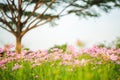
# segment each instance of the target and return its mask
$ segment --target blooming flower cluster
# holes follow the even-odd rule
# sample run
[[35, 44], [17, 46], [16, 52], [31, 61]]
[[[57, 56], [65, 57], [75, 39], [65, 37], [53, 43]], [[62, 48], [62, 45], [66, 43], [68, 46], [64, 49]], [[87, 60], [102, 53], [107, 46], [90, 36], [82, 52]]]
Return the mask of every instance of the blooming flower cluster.
[[0, 47], [0, 53], [4, 52], [3, 51], [2, 47], [1, 49]]
[[[0, 57], [0, 68], [5, 68], [6, 64], [11, 62], [14, 61], [15, 63], [15, 64], [12, 69], [12, 70], [16, 70], [22, 67], [20, 64], [18, 64], [20, 60], [28, 61], [32, 64], [32, 68], [33, 67], [43, 64], [41, 63], [49, 62], [53, 62], [53, 66], [55, 61], [59, 62], [58, 63], [58, 65], [64, 65], [81, 66], [85, 66], [89, 64], [104, 64], [104, 62], [112, 62], [119, 65], [120, 63], [120, 49], [116, 49], [110, 48], [112, 49], [102, 48], [97, 47], [99, 46], [94, 46], [91, 48], [76, 49], [72, 46], [68, 46], [66, 50], [66, 51], [63, 52], [63, 50], [56, 48], [51, 49], [49, 54], [48, 50], [42, 50], [34, 51], [22, 50], [21, 54], [17, 54], [17, 53], [13, 51], [12, 53], [9, 48], [9, 53], [6, 52], [5, 55], [6, 56]], [[0, 47], [0, 53], [4, 52], [3, 51], [2, 47], [1, 49]]]
[[21, 65], [17, 64], [15, 64], [13, 68], [12, 69], [12, 70], [16, 70], [22, 67]]

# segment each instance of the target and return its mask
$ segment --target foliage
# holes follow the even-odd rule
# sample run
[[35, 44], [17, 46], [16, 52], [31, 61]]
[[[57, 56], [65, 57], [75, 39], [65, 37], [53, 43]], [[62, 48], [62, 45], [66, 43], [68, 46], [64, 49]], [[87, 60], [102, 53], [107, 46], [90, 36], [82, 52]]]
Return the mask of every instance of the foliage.
[[59, 50], [60, 49], [64, 52], [65, 52], [67, 48], [67, 44], [62, 44], [64, 45], [53, 45], [55, 46], [51, 48], [47, 51], [50, 53], [53, 52], [53, 49]]
[[[93, 80], [91, 79], [98, 80], [119, 80], [120, 78], [120, 54], [120, 49], [114, 49], [100, 48], [98, 46], [94, 46], [91, 48], [80, 49], [76, 49], [72, 46], [67, 46], [65, 52], [62, 52], [61, 49], [59, 49], [53, 52], [50, 52], [53, 54], [49, 54], [47, 50], [41, 50], [29, 52], [28, 50], [23, 50], [21, 54], [17, 54], [14, 52], [8, 51], [5, 55], [5, 56], [0, 58], [0, 80], [69, 80], [67, 79], [74, 80]], [[0, 49], [0, 53], [4, 52], [3, 51], [1, 47]], [[54, 48], [53, 49], [54, 51]]]
[[116, 48], [120, 48], [120, 37], [117, 37], [115, 41], [113, 41], [113, 46], [114, 44]]
[[112, 48], [112, 47], [116, 49], [119, 49], [120, 47], [120, 37], [117, 37], [116, 39], [111, 42], [107, 44], [108, 43], [101, 43], [97, 45], [100, 47]]

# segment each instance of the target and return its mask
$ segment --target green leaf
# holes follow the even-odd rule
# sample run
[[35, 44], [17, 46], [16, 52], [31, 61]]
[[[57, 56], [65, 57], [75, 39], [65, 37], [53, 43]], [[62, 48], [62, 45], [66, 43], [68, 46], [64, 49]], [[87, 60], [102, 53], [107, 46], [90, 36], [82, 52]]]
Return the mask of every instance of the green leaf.
[[8, 12], [9, 10], [8, 5], [3, 3], [0, 3], [0, 10], [5, 10], [3, 11]]

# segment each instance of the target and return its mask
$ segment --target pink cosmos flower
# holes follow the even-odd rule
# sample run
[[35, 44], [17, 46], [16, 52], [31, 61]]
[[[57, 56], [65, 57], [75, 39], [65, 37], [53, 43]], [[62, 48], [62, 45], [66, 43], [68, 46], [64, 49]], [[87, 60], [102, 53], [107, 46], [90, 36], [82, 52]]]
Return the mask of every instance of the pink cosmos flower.
[[85, 66], [87, 64], [88, 60], [82, 59], [80, 62], [81, 67], [82, 66]]
[[68, 60], [68, 61], [72, 60], [72, 55], [68, 54], [64, 54], [63, 56], [63, 60]]
[[80, 61], [78, 60], [74, 60], [74, 64], [76, 65], [80, 64]]
[[54, 58], [55, 60], [59, 60], [60, 58], [60, 56], [59, 55], [55, 55]]
[[114, 61], [116, 61], [118, 57], [117, 55], [112, 54], [111, 56], [110, 54], [110, 59]]
[[4, 51], [1, 47], [0, 49], [0, 53], [2, 53]]
[[120, 61], [115, 62], [120, 65]]
[[22, 67], [21, 65], [17, 64], [15, 64], [13, 68], [12, 69], [12, 70], [16, 70]]
[[120, 49], [117, 50], [118, 54], [120, 54]]
[[4, 59], [0, 61], [0, 66], [8, 62], [8, 60], [6, 59]]
[[67, 50], [71, 52], [71, 53], [75, 53], [76, 52], [75, 48], [71, 45], [67, 47]]

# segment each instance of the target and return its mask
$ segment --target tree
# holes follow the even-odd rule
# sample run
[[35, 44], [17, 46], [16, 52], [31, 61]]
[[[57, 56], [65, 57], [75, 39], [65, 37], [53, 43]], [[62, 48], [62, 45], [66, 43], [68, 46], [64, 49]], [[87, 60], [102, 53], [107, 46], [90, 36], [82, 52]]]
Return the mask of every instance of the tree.
[[21, 49], [21, 41], [23, 37], [27, 32], [31, 30], [47, 23], [51, 23], [52, 22], [56, 19], [58, 19], [63, 16], [74, 13], [75, 14], [78, 16], [80, 16], [87, 17], [85, 16], [95, 17], [99, 16], [99, 12], [101, 12], [97, 9], [99, 9], [105, 12], [109, 12], [111, 9], [120, 7], [120, 0], [1, 0], [0, 3], [0, 27], [7, 31], [11, 33], [15, 36], [16, 40], [16, 49], [17, 53], [20, 53]]
[[120, 47], [120, 37], [116, 37], [116, 39], [109, 43], [104, 43], [106, 42], [98, 44], [99, 48], [100, 47], [112, 48], [119, 49]]

